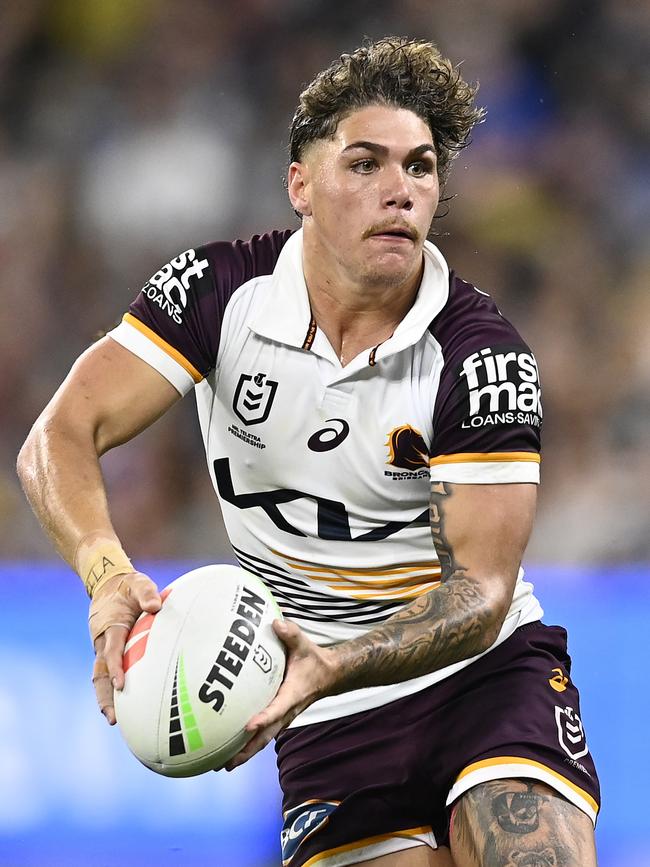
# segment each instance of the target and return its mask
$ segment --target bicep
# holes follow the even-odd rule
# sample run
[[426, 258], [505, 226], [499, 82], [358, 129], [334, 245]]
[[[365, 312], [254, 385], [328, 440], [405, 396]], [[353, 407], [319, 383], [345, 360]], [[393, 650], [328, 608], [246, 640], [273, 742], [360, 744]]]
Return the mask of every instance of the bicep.
[[65, 425], [82, 434], [91, 434], [99, 455], [130, 439], [153, 423], [181, 397], [178, 391], [154, 368], [109, 337], [104, 337], [81, 355], [41, 416], [44, 424]]
[[455, 484], [444, 482], [434, 482], [431, 487], [430, 518], [433, 540], [441, 563], [443, 582], [458, 572], [468, 573], [485, 583], [486, 588], [509, 605], [520, 565], [532, 529], [536, 503], [536, 485], [527, 483], [497, 484]]

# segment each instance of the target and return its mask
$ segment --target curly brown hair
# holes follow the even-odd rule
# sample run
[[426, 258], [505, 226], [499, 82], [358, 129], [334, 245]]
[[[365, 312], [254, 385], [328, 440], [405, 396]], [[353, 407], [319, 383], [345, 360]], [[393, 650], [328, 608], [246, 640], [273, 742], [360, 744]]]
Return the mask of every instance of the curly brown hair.
[[438, 174], [442, 183], [447, 179], [453, 158], [467, 145], [471, 129], [483, 120], [486, 111], [473, 103], [479, 86], [468, 84], [448, 59], [444, 58], [433, 43], [397, 37], [387, 37], [375, 42], [367, 42], [350, 54], [344, 54], [316, 76], [303, 91], [291, 125], [289, 145], [290, 161], [300, 161], [308, 145], [315, 140], [333, 138], [340, 121], [356, 109], [375, 104], [383, 104], [409, 109], [419, 116], [430, 128], [438, 162]]

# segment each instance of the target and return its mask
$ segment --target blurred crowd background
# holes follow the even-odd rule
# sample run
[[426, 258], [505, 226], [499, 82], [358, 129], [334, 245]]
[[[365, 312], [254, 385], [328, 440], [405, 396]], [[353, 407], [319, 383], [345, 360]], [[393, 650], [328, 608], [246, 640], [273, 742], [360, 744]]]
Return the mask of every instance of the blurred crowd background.
[[[297, 224], [284, 192], [287, 131], [301, 87], [338, 54], [356, 47], [364, 36], [402, 35], [435, 40], [469, 80], [480, 80], [479, 100], [489, 114], [455, 164], [437, 226], [439, 245], [458, 273], [492, 295], [535, 350], [543, 376], [545, 414], [543, 476], [538, 522], [527, 558], [539, 562], [606, 562], [650, 559], [650, 451], [647, 433], [650, 422], [650, 159], [650, 6], [638, 0], [492, 0], [488, 4], [466, 0], [41, 0], [5, 0], [0, 5], [0, 509], [0, 551], [7, 558], [51, 557], [52, 552], [20, 494], [14, 468], [16, 454], [31, 425], [80, 351], [118, 320], [147, 277], [178, 252], [211, 240], [240, 238]], [[192, 400], [188, 397], [147, 433], [103, 459], [116, 528], [133, 557], [218, 559], [230, 555], [207, 473]]]
[[[284, 194], [287, 132], [299, 92], [317, 71], [364, 39], [393, 34], [434, 40], [480, 87], [479, 100], [489, 114], [455, 164], [435, 226], [438, 244], [457, 273], [492, 294], [535, 351], [542, 371], [545, 414], [540, 508], [527, 558], [550, 617], [571, 624], [572, 645], [582, 663], [583, 703], [608, 799], [600, 825], [602, 867], [648, 867], [642, 797], [628, 797], [644, 776], [642, 750], [631, 765], [629, 731], [644, 729], [649, 691], [637, 688], [643, 678], [646, 570], [613, 564], [650, 562], [650, 147], [650, 5], [642, 0], [10, 0], [0, 0], [0, 556], [4, 560], [52, 559], [53, 552], [21, 494], [13, 465], [21, 442], [78, 354], [119, 318], [148, 277], [179, 252], [202, 243], [298, 225]], [[0, 563], [3, 621], [0, 645], [0, 767], [0, 864], [146, 863], [153, 850], [159, 863], [205, 864], [203, 845], [234, 845], [248, 858], [218, 855], [218, 862], [250, 866], [276, 862], [277, 841], [273, 755], [265, 752], [266, 774], [247, 766], [222, 787], [202, 776], [193, 787], [164, 787], [128, 757], [119, 739], [102, 730], [88, 682], [83, 592], [64, 569]], [[231, 555], [210, 484], [191, 396], [148, 431], [102, 460], [116, 527], [127, 552], [139, 560], [216, 561]], [[102, 798], [96, 799], [96, 773], [102, 778]], [[111, 859], [107, 845], [123, 846]]]

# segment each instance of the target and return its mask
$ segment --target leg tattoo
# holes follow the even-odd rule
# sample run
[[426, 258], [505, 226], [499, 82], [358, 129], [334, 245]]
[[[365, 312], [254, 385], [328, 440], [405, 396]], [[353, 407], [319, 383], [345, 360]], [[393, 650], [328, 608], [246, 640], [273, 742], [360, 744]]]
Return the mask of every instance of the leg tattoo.
[[499, 780], [476, 786], [463, 796], [454, 810], [451, 846], [456, 867], [597, 867], [592, 824], [588, 817], [554, 790], [541, 783], [525, 780]]

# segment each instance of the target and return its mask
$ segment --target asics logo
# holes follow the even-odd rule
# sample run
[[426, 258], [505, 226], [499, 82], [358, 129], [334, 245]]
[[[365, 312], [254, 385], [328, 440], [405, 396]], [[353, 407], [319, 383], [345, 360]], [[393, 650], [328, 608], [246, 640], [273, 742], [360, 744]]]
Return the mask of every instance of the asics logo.
[[315, 452], [323, 452], [331, 450], [339, 446], [348, 436], [350, 429], [349, 425], [344, 419], [328, 419], [325, 423], [333, 426], [325, 427], [315, 432], [308, 440], [307, 445], [309, 449]]

